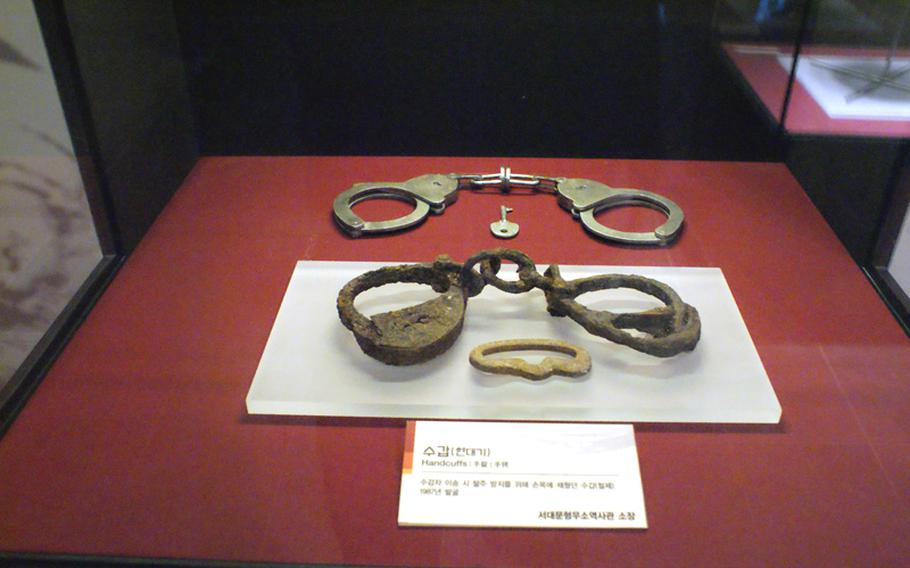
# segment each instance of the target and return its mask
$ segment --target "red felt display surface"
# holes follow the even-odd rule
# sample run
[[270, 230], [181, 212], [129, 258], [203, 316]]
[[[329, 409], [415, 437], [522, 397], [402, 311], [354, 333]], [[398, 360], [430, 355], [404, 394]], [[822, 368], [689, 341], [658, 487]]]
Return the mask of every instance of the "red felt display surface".
[[[455, 566], [750, 565], [898, 565], [910, 559], [910, 412], [910, 343], [784, 166], [775, 164], [599, 160], [422, 158], [208, 158], [201, 160], [114, 281], [0, 443], [0, 551], [293, 562]], [[243, 402], [295, 262], [299, 259], [420, 261], [445, 251], [460, 261], [478, 250], [505, 244], [525, 251], [539, 263], [716, 266], [722, 267], [784, 409], [778, 427], [639, 425], [637, 438], [650, 527], [647, 531], [500, 530], [399, 528], [396, 523], [404, 421], [248, 417]], [[507, 164], [516, 172], [593, 178], [618, 187], [636, 187], [664, 194], [683, 206], [688, 222], [680, 240], [668, 248], [623, 248], [591, 238], [549, 195], [463, 194], [445, 213], [408, 232], [377, 238], [347, 239], [329, 216], [334, 195], [358, 181], [402, 180], [429, 172], [493, 172]], [[502, 204], [511, 206], [522, 233], [510, 242], [495, 240], [487, 229]], [[633, 228], [643, 220], [630, 213], [611, 218]], [[302, 341], [320, 341], [318, 329]]]
[[[831, 118], [798, 80], [794, 81], [785, 121], [785, 129], [792, 134], [806, 134], [900, 138], [910, 137], [910, 120], [845, 118]], [[738, 50], [735, 44], [723, 44], [724, 51], [776, 122], [780, 120], [785, 98], [790, 71], [779, 64], [776, 53], [745, 53]], [[801, 50], [800, 60], [804, 62], [808, 56], [851, 56], [864, 57], [875, 56], [884, 58], [887, 50], [849, 49], [825, 46], [813, 46]], [[779, 48], [781, 54], [790, 53], [785, 46], [767, 45], [769, 49]], [[900, 53], [899, 57], [906, 57], [907, 53]]]

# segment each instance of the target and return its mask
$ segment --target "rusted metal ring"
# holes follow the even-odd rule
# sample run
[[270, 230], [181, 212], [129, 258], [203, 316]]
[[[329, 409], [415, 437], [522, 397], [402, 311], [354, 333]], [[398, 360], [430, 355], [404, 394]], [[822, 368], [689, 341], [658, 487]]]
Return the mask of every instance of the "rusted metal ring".
[[433, 263], [434, 268], [449, 275], [449, 278], [456, 278], [459, 284], [464, 290], [468, 297], [478, 296], [486, 285], [486, 281], [478, 271], [473, 269], [465, 271], [461, 263], [457, 263], [447, 255], [443, 254], [438, 256]]
[[[456, 275], [439, 270], [432, 264], [414, 264], [385, 267], [362, 274], [345, 285], [339, 293], [337, 301], [337, 309], [342, 323], [353, 332], [358, 343], [364, 353], [387, 364], [396, 365], [410, 365], [428, 360], [446, 351], [457, 339], [462, 329], [467, 296], [463, 288], [455, 282]], [[355, 308], [354, 301], [359, 294], [369, 289], [396, 282], [429, 284], [441, 296], [414, 306], [366, 317]]]
[[[536, 270], [536, 265], [530, 257], [518, 250], [503, 248], [497, 248], [479, 252], [468, 259], [464, 264], [462, 270], [462, 275], [469, 273], [474, 266], [480, 264], [480, 273], [486, 283], [508, 293], [517, 294], [529, 291], [537, 287], [542, 277]], [[501, 279], [497, 275], [502, 259], [511, 260], [517, 264], [519, 279], [515, 281], [508, 281]]]
[[[572, 377], [582, 376], [591, 370], [591, 358], [587, 351], [581, 347], [566, 342], [549, 339], [515, 339], [489, 342], [475, 347], [469, 355], [470, 364], [481, 371], [497, 374], [517, 375], [533, 381], [542, 380], [554, 374]], [[534, 364], [520, 358], [489, 359], [487, 355], [513, 351], [527, 351], [536, 350], [551, 351], [572, 356], [572, 359], [545, 357], [540, 363]]]

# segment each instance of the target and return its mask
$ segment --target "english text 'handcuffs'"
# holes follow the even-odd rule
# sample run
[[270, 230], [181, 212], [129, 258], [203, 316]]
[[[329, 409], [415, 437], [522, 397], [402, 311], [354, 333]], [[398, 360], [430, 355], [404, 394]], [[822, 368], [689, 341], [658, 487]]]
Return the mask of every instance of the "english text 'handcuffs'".
[[[402, 230], [421, 223], [430, 213], [441, 214], [446, 206], [456, 201], [459, 189], [480, 189], [492, 187], [504, 192], [520, 187], [555, 193], [559, 204], [580, 221], [586, 230], [601, 238], [626, 244], [645, 245], [664, 245], [673, 241], [681, 231], [684, 220], [683, 210], [669, 198], [639, 189], [614, 188], [593, 180], [575, 178], [549, 177], [511, 173], [511, 168], [503, 167], [498, 174], [427, 174], [401, 182], [359, 183], [338, 195], [333, 204], [334, 218], [341, 228], [352, 237]], [[651, 232], [629, 232], [606, 227], [595, 219], [595, 215], [601, 210], [624, 205], [648, 206], [667, 215], [667, 221]], [[351, 210], [359, 202], [375, 198], [397, 199], [411, 203], [416, 209], [403, 217], [382, 221], [365, 221]]]

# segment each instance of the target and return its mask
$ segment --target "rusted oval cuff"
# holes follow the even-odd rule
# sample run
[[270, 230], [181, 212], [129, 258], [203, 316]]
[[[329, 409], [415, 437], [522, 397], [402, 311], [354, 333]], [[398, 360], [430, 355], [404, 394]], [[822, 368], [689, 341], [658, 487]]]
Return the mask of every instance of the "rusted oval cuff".
[[[462, 288], [454, 283], [455, 276], [436, 269], [433, 264], [415, 264], [385, 267], [365, 273], [347, 283], [338, 294], [337, 309], [342, 323], [353, 332], [358, 343], [364, 353], [384, 363], [392, 365], [409, 365], [424, 362], [446, 351], [457, 339], [462, 329], [467, 296]], [[441, 295], [437, 298], [406, 308], [383, 313], [367, 318], [354, 307], [354, 299], [363, 291], [396, 282], [428, 284]]]
[[[480, 370], [488, 373], [514, 375], [533, 380], [542, 380], [554, 374], [563, 376], [576, 377], [588, 373], [591, 368], [591, 357], [585, 349], [565, 342], [549, 339], [515, 339], [490, 342], [478, 346], [471, 351], [469, 358], [471, 365]], [[540, 363], [534, 364], [520, 358], [491, 359], [486, 356], [497, 353], [530, 350], [552, 351], [572, 356], [574, 358], [545, 357]]]
[[[659, 281], [636, 275], [610, 274], [568, 281], [561, 280], [557, 266], [552, 265], [545, 274], [559, 283], [545, 292], [550, 313], [559, 316], [566, 316], [580, 324], [590, 333], [657, 357], [669, 357], [694, 349], [700, 338], [701, 323], [698, 310], [683, 301], [671, 287]], [[617, 288], [631, 288], [655, 297], [666, 305], [662, 307], [635, 313], [620, 313], [592, 310], [579, 303], [575, 298], [587, 292]], [[627, 329], [633, 329], [647, 335], [632, 334]]]

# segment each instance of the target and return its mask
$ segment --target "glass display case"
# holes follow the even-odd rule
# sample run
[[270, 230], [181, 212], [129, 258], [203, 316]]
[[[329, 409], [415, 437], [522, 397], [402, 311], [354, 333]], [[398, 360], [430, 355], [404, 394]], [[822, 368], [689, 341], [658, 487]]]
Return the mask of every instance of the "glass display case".
[[[42, 0], [0, 4], [1, 21], [15, 8], [30, 14], [47, 57], [38, 64], [52, 81], [92, 222], [105, 272], [85, 275], [81, 296], [4, 391], [0, 454], [0, 563], [272, 564], [413, 566], [646, 565], [898, 565], [910, 554], [907, 467], [910, 343], [876, 265], [902, 275], [907, 154], [901, 136], [797, 131], [798, 96], [813, 98], [793, 69], [832, 54], [820, 46], [875, 32], [876, 12], [857, 3], [855, 25], [840, 16], [854, 4], [720, 1], [716, 6], [655, 1], [610, 4], [528, 2], [89, 2]], [[593, 505], [619, 490], [606, 461], [573, 486], [491, 454], [492, 421], [520, 429], [622, 423], [624, 441], [559, 436], [515, 443], [551, 467], [617, 447], [632, 457], [645, 507], [634, 515]], [[453, 499], [472, 493], [481, 508], [508, 494], [524, 513], [540, 495], [572, 491], [589, 509], [543, 508], [518, 521], [432, 521]], [[419, 512], [425, 527], [399, 515], [421, 456], [446, 469], [468, 455], [481, 471], [453, 470], [418, 492], [434, 506]], [[426, 420], [473, 425], [471, 443], [414, 444]], [[887, 56], [899, 28], [893, 15], [867, 57]], [[0, 67], [25, 53], [17, 36], [0, 34]], [[890, 64], [901, 70], [901, 39]], [[753, 87], [755, 69], [771, 82]]]

